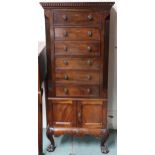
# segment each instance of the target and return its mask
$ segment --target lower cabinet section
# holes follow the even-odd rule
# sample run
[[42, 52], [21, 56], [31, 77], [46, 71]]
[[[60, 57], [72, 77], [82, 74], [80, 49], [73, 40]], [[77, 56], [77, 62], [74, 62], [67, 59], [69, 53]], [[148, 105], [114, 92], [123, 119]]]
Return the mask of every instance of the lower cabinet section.
[[51, 117], [53, 118], [53, 122], [52, 122], [54, 127], [71, 127], [76, 126], [76, 105], [74, 105], [74, 103], [70, 100], [53, 100], [48, 102], [50, 103], [48, 104], [52, 104], [52, 108], [50, 109], [48, 110], [50, 110], [52, 115]]
[[80, 126], [84, 128], [106, 128], [106, 102], [104, 101], [94, 100], [96, 101], [87, 100], [83, 100], [85, 101], [78, 101], [78, 116], [79, 124], [78, 122], [79, 126]]
[[[106, 128], [107, 120], [106, 116], [107, 112], [107, 103], [106, 99], [76, 99], [78, 100], [72, 99], [64, 99], [60, 98], [62, 99], [48, 99], [47, 107], [48, 111], [47, 109], [48, 115], [47, 113], [48, 118], [49, 126], [55, 129], [55, 130], [59, 129], [59, 133], [65, 134], [66, 131], [66, 133], [71, 132], [71, 134], [76, 133], [74, 134], [78, 133], [82, 134], [82, 132], [89, 134], [88, 131], [93, 132], [93, 129], [104, 129]], [[74, 133], [70, 131], [74, 129]], [[80, 129], [79, 132], [76, 130]]]

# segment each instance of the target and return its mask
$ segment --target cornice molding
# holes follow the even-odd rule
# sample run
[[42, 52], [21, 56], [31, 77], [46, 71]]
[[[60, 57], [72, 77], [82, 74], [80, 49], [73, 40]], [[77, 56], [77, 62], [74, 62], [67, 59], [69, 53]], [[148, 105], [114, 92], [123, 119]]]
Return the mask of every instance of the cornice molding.
[[41, 6], [45, 9], [56, 8], [67, 8], [65, 7], [70, 8], [76, 8], [74, 7], [79, 8], [85, 8], [89, 7], [90, 9], [90, 7], [94, 8], [95, 7], [100, 8], [109, 9], [116, 3], [114, 2], [62, 2], [58, 3], [46, 2], [40, 2]]

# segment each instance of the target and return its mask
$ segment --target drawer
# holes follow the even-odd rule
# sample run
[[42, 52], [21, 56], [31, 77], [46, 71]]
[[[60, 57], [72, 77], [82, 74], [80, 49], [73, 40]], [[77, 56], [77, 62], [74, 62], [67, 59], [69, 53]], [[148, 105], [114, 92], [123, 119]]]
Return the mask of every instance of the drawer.
[[99, 84], [99, 71], [91, 71], [93, 72], [89, 71], [91, 72], [83, 71], [73, 71], [63, 70], [60, 70], [56, 71], [56, 83], [66, 83], [70, 84], [68, 83], [79, 84]]
[[89, 42], [90, 43], [86, 42], [87, 43], [76, 42], [72, 43], [74, 42], [65, 42], [57, 41], [59, 42], [55, 42], [55, 55], [70, 55], [79, 56], [77, 55], [81, 56], [79, 55], [85, 56], [83, 55], [90, 56], [100, 56], [100, 43], [98, 42], [94, 42], [96, 43], [92, 42], [91, 43]]
[[66, 85], [62, 85], [58, 86], [57, 84], [56, 89], [56, 96], [59, 97], [98, 97], [99, 95], [99, 86], [93, 86], [87, 85], [87, 86], [85, 85], [81, 86], [77, 85], [73, 86]]
[[77, 25], [75, 26], [80, 25], [87, 25], [91, 26], [89, 25], [98, 26], [99, 24], [99, 14], [94, 12], [84, 11], [78, 12], [80, 11], [63, 11], [57, 10], [59, 11], [54, 11], [54, 25]]
[[55, 33], [55, 40], [69, 40], [73, 41], [76, 40], [74, 41], [89, 40], [98, 40], [99, 42], [100, 38], [100, 34], [99, 29], [95, 28], [56, 28], [54, 29]]
[[56, 69], [80, 69], [85, 70], [83, 69], [87, 70], [90, 69], [99, 70], [100, 68], [100, 61], [102, 61], [98, 58], [55, 58], [55, 65]]

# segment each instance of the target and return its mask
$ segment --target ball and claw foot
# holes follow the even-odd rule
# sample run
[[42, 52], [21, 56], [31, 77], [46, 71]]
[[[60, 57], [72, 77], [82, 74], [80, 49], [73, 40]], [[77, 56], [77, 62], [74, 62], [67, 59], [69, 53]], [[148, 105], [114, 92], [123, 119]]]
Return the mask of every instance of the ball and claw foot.
[[51, 144], [47, 147], [47, 151], [49, 152], [53, 152], [54, 151], [56, 147]]
[[103, 146], [101, 146], [101, 152], [105, 154], [109, 153], [109, 151], [107, 145]]

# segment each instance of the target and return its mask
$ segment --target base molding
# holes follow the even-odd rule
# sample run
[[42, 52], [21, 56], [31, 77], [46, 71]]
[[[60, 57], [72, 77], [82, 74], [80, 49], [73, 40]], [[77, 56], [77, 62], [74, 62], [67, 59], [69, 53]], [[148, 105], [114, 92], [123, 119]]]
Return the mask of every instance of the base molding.
[[78, 136], [91, 135], [97, 137], [99, 137], [105, 134], [106, 133], [108, 129], [101, 129], [91, 128], [93, 129], [89, 128], [79, 128], [75, 127], [67, 128], [55, 127], [57, 128], [50, 127], [49, 126], [47, 130], [49, 133], [50, 134], [57, 136], [68, 134], [74, 136]]

